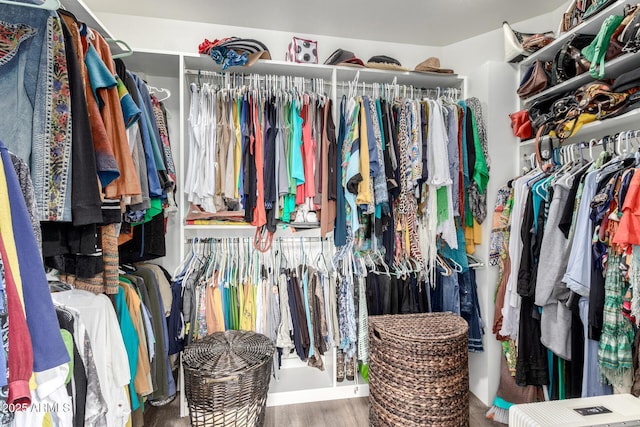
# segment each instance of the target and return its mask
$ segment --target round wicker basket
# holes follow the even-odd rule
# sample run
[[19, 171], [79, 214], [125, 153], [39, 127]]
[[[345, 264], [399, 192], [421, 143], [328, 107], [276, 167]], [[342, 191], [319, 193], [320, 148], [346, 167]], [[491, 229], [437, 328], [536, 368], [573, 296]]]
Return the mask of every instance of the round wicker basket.
[[185, 392], [188, 403], [191, 425], [197, 427], [230, 426], [262, 426], [264, 422], [265, 408], [271, 373], [272, 361], [275, 349], [271, 340], [263, 335], [246, 331], [228, 331], [215, 333], [197, 341], [183, 351], [183, 361], [185, 381]]
[[468, 335], [467, 321], [449, 312], [405, 315], [373, 316], [369, 318], [370, 361], [369, 370], [369, 381], [370, 423], [374, 426], [469, 426]]

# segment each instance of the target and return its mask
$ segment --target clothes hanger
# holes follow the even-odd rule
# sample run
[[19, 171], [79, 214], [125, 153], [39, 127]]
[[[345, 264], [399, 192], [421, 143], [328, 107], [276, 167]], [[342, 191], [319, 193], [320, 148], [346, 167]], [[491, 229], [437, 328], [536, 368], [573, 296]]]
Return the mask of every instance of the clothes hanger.
[[452, 275], [453, 271], [449, 264], [446, 262], [444, 260], [440, 254], [436, 254], [436, 264], [445, 270], [441, 274], [448, 277]]
[[485, 265], [483, 261], [479, 258], [474, 255], [470, 254], [467, 254], [467, 258], [470, 262], [469, 263], [469, 268], [483, 268]]
[[154, 94], [163, 93], [166, 95], [162, 97], [157, 97], [159, 103], [171, 97], [171, 91], [165, 88], [159, 88], [152, 86], [148, 86], [148, 87]]
[[61, 4], [59, 0], [46, 0], [42, 3], [38, 4], [26, 3], [16, 1], [6, 0], [0, 0], [0, 3], [5, 4], [26, 7], [38, 9], [51, 10], [57, 10], [61, 8]]
[[119, 39], [105, 38], [105, 41], [108, 43], [118, 45], [122, 48], [124, 47], [124, 51], [121, 53], [116, 54], [112, 54], [112, 58], [115, 59], [124, 58], [133, 55], [133, 51], [127, 43]]
[[594, 162], [593, 151], [593, 147], [595, 144], [596, 146], [598, 142], [599, 141], [594, 138], [592, 138], [589, 142], [589, 147], [588, 145], [589, 151], [589, 156], [592, 162], [593, 160]]

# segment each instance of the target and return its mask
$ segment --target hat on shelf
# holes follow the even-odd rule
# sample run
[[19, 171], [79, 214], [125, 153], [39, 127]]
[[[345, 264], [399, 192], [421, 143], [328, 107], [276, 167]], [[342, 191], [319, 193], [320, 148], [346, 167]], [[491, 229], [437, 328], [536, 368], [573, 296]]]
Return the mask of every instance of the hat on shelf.
[[452, 74], [455, 72], [451, 69], [441, 68], [440, 60], [436, 57], [430, 57], [420, 63], [415, 67], [414, 71], [419, 72], [430, 72], [446, 74]]
[[368, 68], [372, 68], [385, 70], [404, 71], [410, 71], [403, 67], [401, 63], [397, 60], [391, 57], [383, 55], [377, 55], [372, 57], [371, 57], [365, 65]]
[[[217, 64], [221, 64], [224, 70], [232, 66], [251, 66], [260, 59], [271, 59], [270, 53], [266, 45], [257, 40], [251, 39], [245, 39], [234, 37], [223, 39], [223, 40], [211, 42], [204, 48], [208, 48], [208, 54]], [[208, 40], [202, 43], [207, 45]], [[203, 51], [201, 44], [200, 50]]]
[[358, 67], [363, 67], [364, 65], [363, 61], [355, 56], [353, 52], [341, 49], [337, 49], [330, 55], [324, 63], [326, 65], [342, 65]]

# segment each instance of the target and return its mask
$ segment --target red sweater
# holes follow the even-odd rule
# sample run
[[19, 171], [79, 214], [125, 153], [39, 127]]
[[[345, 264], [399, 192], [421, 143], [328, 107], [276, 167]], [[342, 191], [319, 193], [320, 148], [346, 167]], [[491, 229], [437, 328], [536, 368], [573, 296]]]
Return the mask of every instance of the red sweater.
[[0, 255], [3, 260], [8, 311], [8, 367], [9, 371], [8, 386], [8, 404], [24, 405], [25, 409], [31, 402], [31, 395], [29, 384], [33, 367], [33, 353], [31, 339], [24, 312], [18, 293], [17, 288], [8, 258], [4, 242], [0, 235]]

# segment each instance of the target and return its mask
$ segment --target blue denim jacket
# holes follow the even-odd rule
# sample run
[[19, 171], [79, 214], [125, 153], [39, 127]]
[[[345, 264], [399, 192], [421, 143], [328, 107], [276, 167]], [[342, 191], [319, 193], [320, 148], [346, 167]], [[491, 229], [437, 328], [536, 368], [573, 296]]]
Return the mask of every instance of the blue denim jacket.
[[65, 56], [62, 29], [56, 13], [47, 10], [0, 4], [0, 25], [4, 34], [4, 45], [9, 46], [0, 51], [0, 109], [3, 113], [0, 123], [0, 137], [10, 150], [30, 165], [40, 218], [46, 221], [71, 221], [70, 188], [71, 148], [71, 122], [68, 77], [66, 67]]

